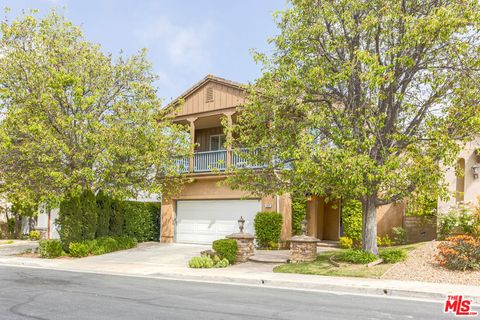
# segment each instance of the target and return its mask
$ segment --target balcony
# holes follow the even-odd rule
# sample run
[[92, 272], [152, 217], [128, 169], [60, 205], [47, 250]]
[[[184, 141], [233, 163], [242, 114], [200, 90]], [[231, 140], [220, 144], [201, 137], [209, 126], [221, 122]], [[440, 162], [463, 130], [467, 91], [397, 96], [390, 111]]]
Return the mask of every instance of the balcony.
[[[239, 150], [231, 152], [230, 164], [229, 163], [227, 150], [207, 151], [194, 153], [193, 158], [193, 173], [200, 173], [216, 171], [225, 171], [229, 165], [231, 165], [237, 168], [250, 168], [254, 169], [264, 167], [264, 165], [251, 165], [242, 157], [242, 153], [250, 152], [247, 149], [239, 149]], [[177, 159], [176, 162], [179, 173], [190, 173], [190, 162], [192, 158], [184, 157], [186, 158]]]

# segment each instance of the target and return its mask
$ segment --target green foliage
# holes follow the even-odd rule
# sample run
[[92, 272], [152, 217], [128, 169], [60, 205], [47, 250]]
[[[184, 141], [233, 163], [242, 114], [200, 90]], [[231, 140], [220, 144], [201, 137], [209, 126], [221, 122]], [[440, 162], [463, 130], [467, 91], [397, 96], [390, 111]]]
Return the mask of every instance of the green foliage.
[[229, 264], [230, 264], [228, 259], [224, 258], [214, 264], [214, 268], [225, 268], [229, 266]]
[[63, 244], [64, 250], [68, 252], [70, 242], [81, 242], [85, 240], [89, 240], [94, 239], [96, 234], [98, 210], [95, 195], [89, 190], [85, 190], [79, 195], [71, 195], [64, 200], [60, 205], [60, 209], [58, 221], [60, 238]]
[[15, 238], [16, 228], [16, 219], [14, 218], [7, 218], [7, 223], [8, 237], [11, 238]]
[[339, 240], [340, 247], [343, 249], [348, 249], [352, 248], [353, 244], [353, 240], [347, 237], [340, 237]]
[[89, 254], [91, 249], [89, 244], [85, 242], [71, 242], [69, 245], [69, 255], [73, 257], [85, 257]]
[[218, 255], [220, 259], [227, 259], [230, 264], [234, 264], [236, 260], [236, 257], [238, 249], [236, 240], [232, 239], [218, 239], [220, 240], [215, 240], [212, 244], [212, 248]]
[[[263, 73], [248, 90], [249, 97], [233, 128], [232, 148], [241, 147], [256, 151], [241, 156], [249, 164], [266, 164], [261, 173], [247, 168], [231, 168], [236, 173], [227, 177], [231, 186], [258, 194], [278, 194], [304, 190], [333, 199], [359, 199], [362, 203], [365, 231], [362, 249], [377, 252], [375, 228], [368, 228], [376, 223], [376, 208], [428, 190], [432, 198], [446, 194], [446, 185], [442, 183], [444, 171], [439, 164], [453, 165], [460, 144], [472, 138], [480, 129], [479, 103], [480, 87], [476, 82], [480, 57], [480, 4], [478, 0], [425, 2], [420, 0], [364, 1], [351, 0], [337, 1], [295, 1], [276, 16], [279, 31], [271, 41], [273, 49], [269, 54], [255, 53], [255, 60], [263, 66]], [[359, 237], [347, 235], [354, 240]]]
[[[171, 108], [160, 108], [162, 103], [158, 96], [151, 64], [147, 59], [145, 50], [128, 57], [121, 55], [114, 58], [99, 45], [89, 42], [80, 29], [55, 11], [44, 16], [34, 12], [27, 12], [16, 18], [4, 18], [0, 23], [0, 48], [9, 48], [2, 51], [0, 62], [0, 100], [2, 104], [2, 119], [0, 127], [0, 168], [1, 192], [19, 203], [59, 203], [64, 196], [84, 190], [102, 190], [118, 199], [134, 198], [139, 190], [155, 194], [165, 189], [174, 190], [180, 186], [174, 158], [189, 154], [189, 144], [181, 126], [171, 122]], [[167, 178], [158, 179], [159, 174]], [[152, 173], [152, 167], [159, 171]]]
[[378, 257], [372, 253], [361, 250], [352, 249], [348, 249], [340, 254], [339, 259], [342, 261], [351, 263], [356, 264], [367, 264], [371, 262], [375, 261], [379, 258]]
[[62, 247], [62, 243], [60, 240], [54, 239], [56, 240], [41, 240], [39, 243], [39, 253], [42, 258], [55, 258], [61, 256], [63, 252]]
[[355, 243], [360, 243], [362, 240], [362, 206], [360, 202], [356, 200], [344, 200], [342, 203], [342, 211], [341, 215], [344, 235], [349, 238]]
[[428, 216], [437, 215], [437, 210], [438, 198], [433, 192], [433, 194], [427, 191], [423, 191], [425, 192], [417, 193], [407, 199], [406, 204], [405, 214], [408, 216]]
[[396, 245], [401, 245], [406, 244], [407, 238], [406, 230], [404, 228], [400, 227], [393, 227], [392, 230], [394, 237], [394, 239], [393, 240]]
[[459, 234], [476, 235], [480, 227], [480, 221], [477, 217], [476, 211], [473, 211], [468, 207], [464, 205], [459, 205], [451, 209], [446, 213], [442, 215], [439, 219], [439, 224], [438, 233], [440, 239], [444, 239], [452, 235]]
[[146, 204], [139, 202], [123, 202], [120, 206], [120, 210], [123, 210], [123, 215], [125, 219], [125, 235], [136, 238], [140, 242], [151, 240], [154, 238], [154, 232], [155, 234], [154, 226], [149, 208]]
[[381, 250], [379, 254], [380, 258], [384, 259], [384, 263], [395, 263], [399, 262], [404, 261], [407, 259], [407, 251], [403, 249], [394, 248], [390, 248], [390, 249]]
[[393, 244], [393, 242], [388, 235], [386, 235], [383, 237], [377, 236], [377, 245], [380, 247], [385, 247], [392, 246]]
[[29, 239], [29, 240], [33, 241], [37, 241], [40, 240], [41, 235], [39, 231], [35, 230], [31, 230], [33, 231], [30, 231], [29, 236], [28, 235]]
[[300, 235], [302, 231], [301, 230], [301, 223], [306, 217], [306, 198], [304, 193], [300, 193], [296, 192], [298, 193], [292, 194], [292, 234], [295, 235]]
[[107, 196], [101, 189], [97, 195], [96, 199], [98, 211], [96, 234], [96, 238], [106, 236], [110, 234], [110, 221], [112, 217], [113, 213], [113, 205], [111, 197]]
[[193, 257], [188, 263], [189, 267], [192, 268], [212, 268], [214, 265], [214, 263], [211, 257], [207, 256], [202, 256], [198, 257]]
[[277, 212], [258, 212], [255, 217], [254, 221], [254, 225], [257, 243], [259, 247], [265, 249], [272, 248], [272, 245], [278, 244], [280, 237], [282, 225], [282, 215]]

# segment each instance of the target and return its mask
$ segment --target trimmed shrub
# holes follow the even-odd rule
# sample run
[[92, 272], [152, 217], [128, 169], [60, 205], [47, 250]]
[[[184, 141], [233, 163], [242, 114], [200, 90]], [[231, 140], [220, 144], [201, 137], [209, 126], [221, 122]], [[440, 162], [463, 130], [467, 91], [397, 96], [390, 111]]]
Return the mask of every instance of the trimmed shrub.
[[342, 211], [341, 215], [342, 219], [343, 231], [344, 236], [352, 239], [353, 243], [358, 245], [362, 240], [362, 206], [360, 201], [354, 200], [344, 200], [342, 204]]
[[112, 207], [113, 203], [112, 199], [103, 193], [101, 190], [97, 195], [96, 201], [98, 209], [98, 213], [96, 233], [96, 238], [106, 236], [110, 234], [110, 220], [113, 214], [113, 209]]
[[394, 236], [393, 240], [395, 244], [400, 245], [406, 244], [407, 240], [406, 230], [404, 228], [400, 227], [393, 227], [392, 230]]
[[228, 267], [229, 263], [229, 261], [225, 258], [220, 260], [214, 264], [214, 268], [224, 268]]
[[122, 202], [120, 206], [121, 210], [123, 210], [123, 214], [125, 223], [125, 230], [124, 234], [127, 236], [136, 238], [140, 242], [152, 240], [154, 236], [153, 224], [152, 223], [151, 214], [146, 204], [139, 202]]
[[213, 242], [212, 247], [212, 248], [216, 253], [219, 257], [221, 259], [226, 259], [228, 260], [230, 264], [234, 264], [236, 260], [236, 256], [237, 252], [238, 249], [236, 240], [232, 239], [221, 239]]
[[62, 248], [62, 242], [59, 240], [54, 239], [56, 240], [41, 240], [39, 243], [39, 253], [42, 258], [55, 258], [61, 256], [63, 251]]
[[301, 193], [297, 194], [292, 194], [292, 231], [293, 235], [299, 235], [302, 233], [301, 228], [301, 223], [306, 217], [306, 209], [307, 205], [306, 198], [305, 194]]
[[404, 261], [407, 259], [407, 254], [406, 250], [397, 248], [390, 248], [392, 249], [387, 249], [380, 251], [379, 255], [384, 261], [384, 263], [395, 263], [399, 262]]
[[349, 249], [340, 254], [339, 259], [342, 261], [351, 263], [356, 264], [367, 264], [371, 262], [376, 261], [378, 258], [375, 254], [361, 250], [351, 249]]
[[456, 236], [447, 238], [446, 241], [440, 243], [437, 248], [438, 252], [435, 258], [440, 265], [450, 269], [463, 271], [469, 269], [480, 270], [480, 240], [473, 238], [475, 237], [465, 235]]
[[282, 217], [280, 213], [276, 212], [258, 212], [254, 220], [254, 225], [256, 236], [257, 244], [260, 248], [267, 249], [271, 249], [273, 244], [278, 244], [280, 237], [282, 225]]
[[88, 256], [91, 250], [90, 245], [86, 242], [79, 242], [81, 243], [75, 242], [71, 242], [69, 245], [69, 255], [73, 257], [83, 257]]
[[387, 247], [392, 246], [393, 242], [392, 241], [388, 235], [386, 235], [383, 237], [377, 236], [377, 245], [381, 247]]
[[41, 236], [40, 232], [36, 230], [32, 230], [31, 232], [30, 230], [29, 236], [28, 234], [29, 240], [33, 241], [37, 241], [40, 240]]
[[339, 240], [340, 247], [344, 249], [348, 249], [352, 248], [353, 244], [353, 240], [347, 237], [340, 237]]
[[208, 256], [201, 256], [199, 257], [195, 257], [191, 258], [188, 264], [190, 268], [212, 268], [214, 265], [213, 259]]

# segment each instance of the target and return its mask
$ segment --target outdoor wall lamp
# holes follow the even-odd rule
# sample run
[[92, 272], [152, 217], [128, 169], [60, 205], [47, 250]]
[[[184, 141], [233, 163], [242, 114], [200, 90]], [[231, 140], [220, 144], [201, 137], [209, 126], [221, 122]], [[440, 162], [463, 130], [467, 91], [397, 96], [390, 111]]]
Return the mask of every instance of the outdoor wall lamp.
[[479, 178], [480, 170], [480, 166], [477, 162], [477, 164], [474, 164], [471, 169], [472, 169], [474, 179], [478, 179]]
[[240, 229], [240, 233], [243, 233], [245, 220], [244, 221], [243, 217], [242, 215], [238, 221], [239, 229]]

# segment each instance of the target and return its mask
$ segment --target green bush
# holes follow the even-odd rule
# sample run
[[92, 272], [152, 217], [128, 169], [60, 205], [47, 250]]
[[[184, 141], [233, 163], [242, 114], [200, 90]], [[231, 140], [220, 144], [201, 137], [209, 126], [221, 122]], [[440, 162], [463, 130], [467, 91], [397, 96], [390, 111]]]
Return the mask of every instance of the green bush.
[[340, 247], [343, 249], [348, 249], [352, 248], [353, 244], [353, 240], [347, 237], [340, 237], [339, 240]]
[[343, 235], [353, 240], [353, 244], [359, 244], [362, 240], [362, 206], [360, 201], [354, 200], [344, 200], [342, 203], [342, 211], [341, 215], [343, 228]]
[[399, 262], [404, 261], [407, 259], [407, 254], [406, 250], [397, 248], [389, 248], [391, 249], [387, 249], [380, 251], [379, 255], [384, 261], [384, 263], [395, 263]]
[[280, 237], [282, 225], [282, 217], [280, 213], [276, 212], [258, 212], [254, 220], [254, 225], [256, 236], [257, 243], [260, 248], [267, 249], [271, 248], [272, 244], [278, 244]]
[[109, 197], [101, 190], [97, 195], [96, 201], [98, 209], [98, 213], [96, 233], [96, 238], [107, 236], [110, 234], [110, 221], [112, 217], [113, 213], [113, 200]]
[[129, 237], [112, 237], [108, 236], [106, 237], [102, 237], [92, 241], [86, 242], [90, 247], [90, 252], [94, 255], [100, 255], [116, 251], [121, 250], [129, 249], [134, 247], [138, 244], [135, 238]]
[[463, 271], [471, 269], [472, 270], [480, 270], [480, 240], [474, 237], [467, 235], [458, 235], [445, 239], [447, 240], [438, 244], [437, 248], [438, 252], [435, 256], [435, 258], [439, 265], [453, 270], [459, 270]]
[[393, 240], [395, 244], [400, 245], [406, 244], [407, 240], [407, 236], [406, 231], [404, 228], [400, 227], [394, 227], [392, 230], [394, 236]]
[[60, 205], [60, 209], [58, 221], [60, 237], [65, 251], [68, 251], [69, 245], [72, 242], [81, 242], [87, 240], [95, 239], [98, 212], [97, 207], [96, 198], [91, 190], [85, 190], [79, 195], [68, 195], [64, 201]]
[[467, 206], [463, 205], [458, 205], [457, 207], [453, 208], [445, 214], [440, 217], [439, 222], [438, 234], [440, 239], [444, 239], [450, 236], [458, 234], [467, 234], [472, 235], [476, 234], [476, 230], [479, 225], [476, 218], [475, 214]]
[[214, 268], [224, 268], [228, 267], [229, 263], [229, 261], [225, 258], [220, 260], [214, 264]]
[[234, 264], [236, 260], [236, 256], [237, 252], [238, 249], [236, 240], [232, 239], [221, 239], [213, 242], [212, 247], [212, 248], [216, 253], [219, 257], [221, 259], [226, 259], [228, 260], [230, 264]]
[[299, 235], [302, 233], [301, 228], [301, 223], [306, 217], [306, 197], [304, 193], [299, 193], [297, 194], [292, 194], [292, 231], [293, 235]]
[[190, 268], [212, 268], [214, 265], [213, 259], [208, 256], [201, 256], [199, 257], [195, 257], [191, 258], [188, 264]]
[[154, 236], [154, 232], [153, 225], [151, 219], [151, 214], [146, 204], [139, 202], [123, 202], [120, 207], [123, 211], [123, 215], [125, 220], [125, 235], [136, 238], [140, 242], [152, 240]]
[[69, 245], [69, 255], [73, 257], [83, 257], [88, 256], [91, 250], [91, 249], [90, 245], [86, 242], [71, 242]]
[[62, 242], [59, 240], [54, 239], [56, 240], [41, 240], [39, 243], [39, 253], [42, 258], [55, 258], [61, 256], [63, 251], [62, 248]]
[[347, 262], [355, 264], [367, 264], [371, 262], [376, 261], [378, 258], [375, 254], [361, 250], [351, 249], [349, 249], [341, 253], [339, 257], [341, 261]]
[[32, 230], [32, 232], [31, 230], [28, 237], [30, 238], [28, 239], [32, 241], [36, 241], [40, 240], [41, 236], [40, 232], [36, 230]]
[[388, 235], [383, 236], [385, 237], [377, 236], [377, 245], [381, 247], [387, 247], [392, 246], [393, 242], [392, 241]]

